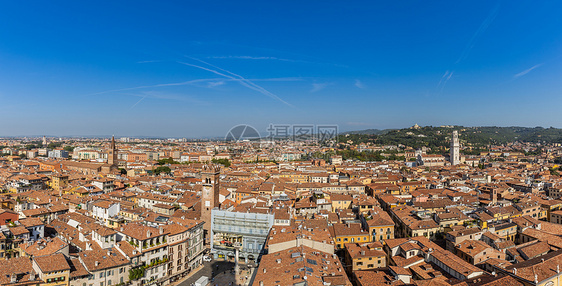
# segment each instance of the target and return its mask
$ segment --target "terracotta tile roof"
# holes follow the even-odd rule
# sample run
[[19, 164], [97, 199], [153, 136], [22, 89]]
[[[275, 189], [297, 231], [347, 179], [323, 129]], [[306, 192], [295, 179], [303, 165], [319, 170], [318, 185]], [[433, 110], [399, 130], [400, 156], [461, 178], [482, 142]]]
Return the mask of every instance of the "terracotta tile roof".
[[51, 239], [50, 238], [46, 239], [42, 239], [30, 244], [25, 243], [20, 245], [20, 248], [29, 256], [39, 256], [50, 255], [62, 251], [66, 247], [68, 247], [68, 244], [57, 237]]
[[[15, 258], [12, 258], [8, 260], [2, 260], [2, 263], [0, 263], [0, 285], [34, 285], [43, 283], [38, 275], [35, 275], [35, 280], [30, 280], [30, 274], [35, 272], [33, 269], [31, 259], [28, 257], [19, 257]], [[16, 274], [18, 279], [15, 283], [11, 283], [11, 274]]]
[[62, 253], [58, 253], [54, 254], [45, 256], [35, 257], [33, 259], [43, 273], [58, 271], [70, 270], [70, 266], [67, 261], [65, 257]]
[[371, 249], [368, 246], [364, 245], [360, 245], [357, 243], [348, 243], [350, 244], [345, 244], [346, 251], [347, 251], [352, 259], [358, 258], [361, 257], [382, 257], [386, 256], [385, 252], [381, 250]]
[[333, 224], [331, 228], [329, 228], [332, 237], [344, 236], [348, 236], [369, 235], [368, 232], [363, 231], [360, 223], [350, 223], [346, 224], [340, 223], [335, 223], [337, 224]]
[[117, 242], [117, 244], [116, 249], [121, 250], [124, 255], [125, 253], [126, 257], [131, 258], [136, 257], [142, 255], [142, 252], [136, 250], [134, 246], [133, 246], [129, 243], [125, 241], [124, 241]]
[[354, 275], [359, 283], [364, 286], [369, 285], [406, 285], [401, 280], [397, 280], [391, 272], [386, 268], [381, 268], [374, 270], [367, 270], [355, 271], [353, 275]]
[[418, 256], [413, 256], [407, 259], [401, 256], [395, 256], [391, 257], [391, 259], [397, 266], [404, 267], [408, 267], [410, 266], [419, 264], [424, 262], [424, 258], [422, 256], [416, 255]]
[[547, 253], [550, 252], [551, 248], [549, 244], [547, 242], [543, 241], [536, 241], [536, 243], [531, 244], [519, 249], [518, 250], [521, 255], [526, 259], [530, 259]]
[[112, 248], [108, 250], [92, 250], [80, 252], [79, 256], [84, 265], [87, 270], [91, 272], [105, 269], [118, 267], [124, 265], [131, 263], [127, 258], [114, 248]]
[[45, 224], [38, 218], [24, 218], [26, 219], [21, 219], [19, 220], [20, 224], [21, 224], [26, 227], [26, 228], [31, 227], [43, 225]]
[[340, 285], [351, 286], [343, 267], [335, 255], [326, 254], [305, 246], [291, 248], [271, 254], [263, 255], [253, 283], [257, 285], [261, 282], [265, 285], [292, 285], [299, 282], [306, 282], [310, 286], [318, 286], [325, 285], [329, 282], [333, 285]]
[[8, 228], [11, 233], [15, 236], [20, 236], [25, 234], [29, 234], [29, 232], [25, 227], [20, 225], [21, 226], [11, 227]]
[[70, 273], [70, 278], [77, 278], [91, 275], [77, 258], [71, 258], [68, 262], [71, 268]]
[[[145, 225], [137, 222], [133, 222], [123, 226], [118, 231], [128, 236], [136, 239], [141, 241], [161, 236], [168, 234], [164, 229], [156, 228]], [[162, 230], [162, 232], [159, 231]]]
[[535, 276], [540, 284], [540, 282], [550, 278], [558, 275], [558, 269], [562, 263], [562, 249], [554, 252], [544, 255], [519, 263], [508, 266], [506, 270], [513, 275], [529, 281], [535, 281]]

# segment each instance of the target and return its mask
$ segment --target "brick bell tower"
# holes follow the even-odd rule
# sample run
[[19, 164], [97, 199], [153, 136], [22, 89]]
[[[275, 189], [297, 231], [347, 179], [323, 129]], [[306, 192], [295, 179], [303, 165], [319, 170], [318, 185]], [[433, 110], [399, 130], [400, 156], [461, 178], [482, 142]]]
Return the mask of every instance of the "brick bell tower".
[[112, 166], [117, 166], [117, 160], [118, 158], [116, 145], [115, 140], [113, 135], [112, 137], [108, 153], [108, 158], [107, 163]]
[[213, 208], [220, 206], [219, 200], [220, 166], [204, 165], [201, 172], [202, 188], [201, 213], [201, 218], [205, 223], [203, 227], [205, 234], [205, 240], [208, 244], [210, 241], [209, 237], [211, 232], [211, 212]]

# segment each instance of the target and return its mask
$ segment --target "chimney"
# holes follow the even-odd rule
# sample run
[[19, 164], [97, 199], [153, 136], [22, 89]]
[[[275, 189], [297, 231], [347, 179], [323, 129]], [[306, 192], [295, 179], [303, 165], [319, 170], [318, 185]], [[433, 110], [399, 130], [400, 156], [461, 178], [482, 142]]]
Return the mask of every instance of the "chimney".
[[29, 279], [29, 281], [34, 281], [35, 279], [35, 273], [33, 270], [30, 274]]
[[263, 268], [263, 273], [266, 273], [266, 268]]
[[159, 234], [163, 234], [163, 228], [161, 227], [159, 227]]
[[365, 255], [365, 251], [363, 249], [361, 252], [362, 257], [363, 256]]
[[122, 227], [120, 227], [120, 231], [123, 232], [124, 228]]
[[17, 277], [13, 272], [10, 276], [10, 282], [12, 283], [16, 283], [17, 279]]
[[99, 265], [99, 261], [95, 261], [95, 266], [98, 267]]
[[147, 233], [147, 237], [148, 239], [151, 235], [150, 231], [148, 229]]

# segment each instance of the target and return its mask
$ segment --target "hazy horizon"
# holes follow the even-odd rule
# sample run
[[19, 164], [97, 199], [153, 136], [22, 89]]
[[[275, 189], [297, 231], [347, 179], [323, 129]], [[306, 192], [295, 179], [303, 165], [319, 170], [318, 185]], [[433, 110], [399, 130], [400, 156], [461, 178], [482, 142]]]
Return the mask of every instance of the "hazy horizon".
[[[215, 135], [195, 137], [193, 136], [165, 136], [143, 135], [133, 135], [111, 134], [83, 134], [79, 135], [73, 134], [62, 135], [42, 134], [39, 135], [35, 134], [11, 135], [0, 135], [0, 138], [21, 138], [25, 137], [34, 138], [41, 138], [44, 136], [51, 139], [62, 138], [110, 138], [114, 135], [116, 140], [122, 138], [159, 139], [181, 139], [196, 140], [203, 139], [201, 140], [224, 139], [226, 134], [223, 135]], [[545, 129], [550, 128], [562, 129], [554, 126], [517, 126], [513, 125], [505, 126], [491, 125], [471, 126], [444, 124], [436, 125], [421, 125], [417, 124], [421, 127], [433, 127], [450, 126], [471, 128], [482, 127], [494, 127], [507, 128], [511, 127], [532, 128], [540, 127]], [[405, 129], [415, 126], [414, 125], [395, 128], [384, 128], [380, 129], [376, 128], [365, 128], [349, 130], [338, 130], [338, 134], [361, 131], [372, 130], [390, 130]], [[268, 135], [267, 131], [258, 130], [264, 138]]]

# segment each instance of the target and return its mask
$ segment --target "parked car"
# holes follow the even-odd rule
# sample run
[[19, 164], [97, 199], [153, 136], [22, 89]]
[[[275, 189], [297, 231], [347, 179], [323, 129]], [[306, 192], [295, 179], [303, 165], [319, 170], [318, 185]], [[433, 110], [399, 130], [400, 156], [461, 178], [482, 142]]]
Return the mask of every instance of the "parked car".
[[206, 255], [204, 256], [203, 257], [203, 261], [208, 262], [212, 261], [212, 258], [210, 256]]

